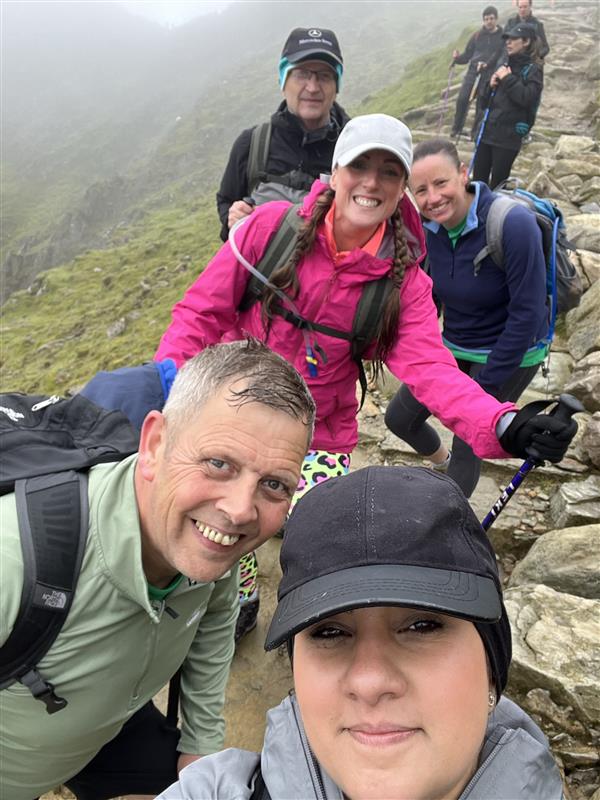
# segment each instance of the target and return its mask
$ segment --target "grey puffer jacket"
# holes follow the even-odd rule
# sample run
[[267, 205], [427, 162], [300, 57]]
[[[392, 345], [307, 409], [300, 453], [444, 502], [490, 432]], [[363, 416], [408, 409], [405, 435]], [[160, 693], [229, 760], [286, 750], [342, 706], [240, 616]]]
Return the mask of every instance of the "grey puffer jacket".
[[[157, 800], [251, 800], [259, 758], [264, 782], [272, 800], [344, 800], [344, 794], [319, 765], [308, 745], [295, 697], [291, 694], [278, 706], [268, 712], [264, 746], [261, 755], [235, 748], [202, 758], [183, 770], [179, 781], [161, 794]], [[542, 732], [524, 712], [504, 696], [490, 718], [478, 769], [458, 800], [563, 800], [563, 791], [560, 776]]]

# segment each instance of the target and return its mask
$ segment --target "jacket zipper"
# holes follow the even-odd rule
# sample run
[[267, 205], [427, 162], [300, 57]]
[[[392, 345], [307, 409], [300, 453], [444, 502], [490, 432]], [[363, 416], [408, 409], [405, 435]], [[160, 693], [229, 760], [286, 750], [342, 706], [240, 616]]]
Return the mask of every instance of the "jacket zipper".
[[313, 785], [317, 790], [316, 794], [317, 800], [327, 800], [324, 786], [318, 763], [310, 747], [303, 727], [298, 718], [294, 702], [292, 700], [292, 707], [307, 762]]

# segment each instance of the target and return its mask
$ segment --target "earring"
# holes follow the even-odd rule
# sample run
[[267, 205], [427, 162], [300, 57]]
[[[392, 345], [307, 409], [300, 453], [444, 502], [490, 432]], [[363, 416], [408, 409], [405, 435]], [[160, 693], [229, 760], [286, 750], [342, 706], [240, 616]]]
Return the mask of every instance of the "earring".
[[496, 696], [494, 692], [490, 691], [488, 694], [488, 705], [492, 710], [495, 706], [496, 702]]

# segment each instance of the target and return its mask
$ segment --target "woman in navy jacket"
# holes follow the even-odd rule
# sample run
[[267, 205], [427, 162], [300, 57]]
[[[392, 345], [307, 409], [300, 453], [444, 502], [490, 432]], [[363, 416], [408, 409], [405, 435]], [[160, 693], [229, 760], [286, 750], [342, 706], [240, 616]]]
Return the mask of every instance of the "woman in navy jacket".
[[513, 164], [520, 150], [523, 139], [533, 127], [543, 88], [543, 71], [537, 56], [535, 27], [523, 22], [504, 33], [508, 58], [507, 63], [497, 68], [490, 80], [489, 94], [486, 105], [490, 109], [481, 140], [476, 152], [473, 170], [474, 180], [483, 181], [495, 188], [508, 178]]
[[[474, 259], [486, 245], [486, 220], [494, 195], [484, 183], [468, 181], [467, 171], [452, 143], [444, 139], [434, 139], [418, 144], [414, 152], [410, 188], [425, 221], [430, 272], [434, 293], [443, 306], [444, 321], [443, 334], [444, 342], [454, 355], [460, 368], [497, 399], [516, 401], [533, 378], [547, 352], [548, 310], [546, 303], [546, 269], [540, 231], [533, 213], [520, 207], [509, 210], [503, 229], [504, 268], [500, 269], [488, 254], [476, 267]], [[465, 442], [454, 436], [451, 453], [442, 445], [437, 433], [426, 421], [431, 412], [415, 399], [406, 386], [402, 386], [389, 405], [386, 414], [387, 427], [439, 467], [445, 468], [467, 496], [471, 495], [479, 479], [480, 461]]]

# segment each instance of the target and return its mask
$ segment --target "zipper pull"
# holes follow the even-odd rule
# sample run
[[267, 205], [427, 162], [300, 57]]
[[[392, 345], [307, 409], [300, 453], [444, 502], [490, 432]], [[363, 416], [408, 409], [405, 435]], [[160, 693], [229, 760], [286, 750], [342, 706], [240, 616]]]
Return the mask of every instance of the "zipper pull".
[[318, 376], [317, 365], [318, 363], [313, 350], [311, 346], [307, 345], [305, 359], [308, 366], [308, 370], [310, 377], [316, 378]]
[[60, 401], [62, 397], [54, 395], [45, 400], [35, 404], [31, 407], [31, 411], [37, 411], [41, 410], [46, 407], [56, 403]]

